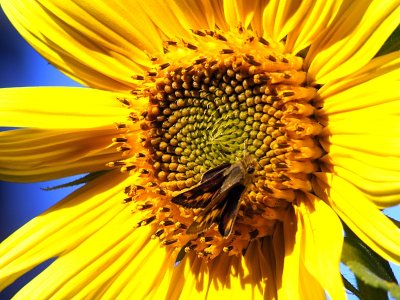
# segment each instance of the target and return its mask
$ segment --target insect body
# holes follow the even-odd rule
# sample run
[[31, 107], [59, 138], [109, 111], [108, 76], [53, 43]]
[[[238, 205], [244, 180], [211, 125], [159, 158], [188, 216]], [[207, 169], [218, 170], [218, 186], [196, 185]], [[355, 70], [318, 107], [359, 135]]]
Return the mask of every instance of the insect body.
[[186, 208], [201, 208], [203, 209], [192, 224], [188, 228], [186, 234], [199, 234], [207, 230], [214, 224], [218, 224], [218, 230], [221, 235], [226, 238], [231, 234], [241, 203], [241, 197], [247, 186], [251, 180], [250, 174], [254, 173], [254, 167], [250, 164], [248, 159], [244, 159], [233, 164], [224, 163], [204, 173], [200, 182], [192, 188], [179, 194], [171, 199], [172, 202]]

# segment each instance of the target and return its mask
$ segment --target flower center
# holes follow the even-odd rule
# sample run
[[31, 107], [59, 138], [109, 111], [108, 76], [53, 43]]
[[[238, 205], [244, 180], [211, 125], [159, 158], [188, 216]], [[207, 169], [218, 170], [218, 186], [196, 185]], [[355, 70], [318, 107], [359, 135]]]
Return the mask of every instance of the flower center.
[[[318, 169], [317, 159], [321, 157], [322, 151], [316, 138], [323, 128], [314, 118], [316, 90], [305, 83], [306, 74], [302, 69], [302, 58], [283, 53], [283, 46], [255, 36], [250, 32], [224, 33], [205, 31], [194, 31], [194, 43], [171, 41], [165, 42], [165, 55], [155, 59], [155, 68], [143, 76], [135, 76], [142, 86], [135, 92], [141, 97], [148, 97], [150, 104], [140, 125], [144, 131], [143, 146], [149, 153], [144, 160], [142, 170], [151, 170], [152, 181], [145, 189], [142, 185], [133, 185], [128, 192], [131, 198], [135, 195], [135, 203], [138, 210], [146, 211], [147, 215], [138, 225], [155, 224], [154, 237], [160, 239], [163, 244], [177, 249], [179, 260], [186, 252], [195, 251], [199, 257], [211, 259], [223, 252], [238, 255], [244, 252], [252, 240], [272, 234], [277, 223], [283, 220], [288, 207], [296, 198], [296, 194], [311, 192], [310, 174]], [[146, 196], [138, 196], [138, 186]], [[152, 193], [157, 196], [148, 197]]]

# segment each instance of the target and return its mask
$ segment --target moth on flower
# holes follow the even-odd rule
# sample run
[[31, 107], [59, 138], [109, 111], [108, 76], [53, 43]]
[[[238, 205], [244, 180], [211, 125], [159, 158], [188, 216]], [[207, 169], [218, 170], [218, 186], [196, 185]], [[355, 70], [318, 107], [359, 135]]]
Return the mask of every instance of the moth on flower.
[[255, 169], [254, 162], [249, 156], [232, 164], [228, 163], [224, 163], [214, 168], [209, 170], [203, 174], [200, 182], [195, 186], [183, 192], [172, 198], [172, 202], [186, 208], [190, 208], [194, 209], [199, 208], [203, 209], [186, 231], [187, 234], [199, 234], [211, 228], [214, 224], [218, 224], [218, 232], [226, 239], [231, 233], [236, 220], [241, 203], [242, 196], [248, 186], [251, 182]]

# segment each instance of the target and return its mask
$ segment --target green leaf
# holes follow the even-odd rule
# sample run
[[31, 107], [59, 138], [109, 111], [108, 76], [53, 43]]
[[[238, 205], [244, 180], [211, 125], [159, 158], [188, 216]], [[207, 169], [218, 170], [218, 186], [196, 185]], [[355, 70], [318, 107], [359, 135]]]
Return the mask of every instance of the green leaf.
[[360, 263], [356, 262], [352, 262], [352, 266], [350, 267], [356, 275], [357, 283], [360, 295], [360, 299], [367, 300], [388, 300], [388, 295], [386, 290], [380, 288], [379, 284], [375, 283], [380, 281], [380, 278], [373, 273], [366, 267]]
[[49, 191], [63, 188], [70, 187], [78, 185], [87, 183], [104, 174], [110, 171], [108, 170], [102, 170], [104, 171], [99, 171], [91, 173], [88, 174], [82, 177], [72, 181], [60, 185], [44, 188], [40, 188], [45, 191]]
[[392, 282], [398, 283], [396, 277], [393, 272], [388, 262], [380, 256], [378, 255], [362, 241], [345, 225], [344, 226], [346, 233], [345, 243], [346, 242], [350, 240], [352, 244], [357, 246], [360, 250], [361, 251], [367, 253], [372, 263], [373, 260], [378, 267], [380, 265], [384, 268], [377, 268], [380, 272], [380, 276], [382, 276], [389, 281], [394, 281]]
[[387, 54], [395, 51], [400, 50], [400, 26], [398, 26], [378, 52], [376, 56], [379, 56]]
[[393, 298], [400, 300], [400, 287], [397, 283], [396, 279], [390, 267], [389, 263], [374, 252], [353, 234], [349, 233], [345, 240], [342, 255], [342, 260], [356, 276], [361, 299], [369, 300], [388, 299], [387, 292], [389, 292]]
[[345, 276], [342, 275], [342, 278], [345, 288], [359, 298], [361, 297], [361, 296], [358, 290], [353, 286], [351, 282], [346, 279]]

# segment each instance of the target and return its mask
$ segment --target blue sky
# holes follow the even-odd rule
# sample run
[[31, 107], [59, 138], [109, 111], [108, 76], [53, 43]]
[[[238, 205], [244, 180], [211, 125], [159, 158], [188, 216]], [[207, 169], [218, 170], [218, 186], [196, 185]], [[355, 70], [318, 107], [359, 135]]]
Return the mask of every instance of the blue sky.
[[[18, 35], [8, 23], [4, 16], [2, 10], [0, 13], [0, 87], [39, 86], [79, 86], [74, 82], [62, 74], [49, 64]], [[68, 188], [52, 191], [44, 191], [40, 189], [58, 184], [71, 181], [69, 178], [55, 181], [27, 184], [8, 183], [0, 182], [0, 241], [4, 239], [14, 231], [31, 219], [39, 214], [71, 192], [74, 188]], [[23, 285], [41, 269], [17, 281], [18, 282], [0, 294], [0, 299], [8, 299]], [[392, 208], [388, 213], [395, 218], [400, 220], [400, 207]], [[396, 266], [395, 270], [399, 279], [400, 276], [400, 268]], [[356, 299], [350, 296], [349, 299]]]

